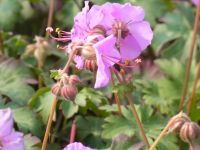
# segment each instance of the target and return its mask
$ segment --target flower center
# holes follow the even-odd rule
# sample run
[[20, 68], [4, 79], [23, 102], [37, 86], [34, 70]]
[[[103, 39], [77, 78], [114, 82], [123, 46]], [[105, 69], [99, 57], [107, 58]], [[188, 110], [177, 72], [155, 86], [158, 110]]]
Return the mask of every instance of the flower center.
[[112, 26], [112, 31], [115, 37], [116, 36], [118, 38], [123, 38], [123, 39], [128, 35], [129, 31], [126, 24], [124, 22], [120, 21], [116, 21]]

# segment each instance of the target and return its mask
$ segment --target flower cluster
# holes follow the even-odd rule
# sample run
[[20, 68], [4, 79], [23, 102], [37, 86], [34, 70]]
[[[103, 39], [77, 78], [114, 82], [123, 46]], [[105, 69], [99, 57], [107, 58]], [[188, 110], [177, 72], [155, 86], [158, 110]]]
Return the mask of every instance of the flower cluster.
[[59, 71], [60, 77], [57, 79], [61, 81], [60, 82], [53, 85], [52, 88], [52, 93], [55, 95], [60, 96], [66, 99], [73, 100], [74, 100], [77, 93], [77, 91], [76, 84], [80, 82], [79, 77], [75, 75], [70, 75], [69, 77], [66, 73], [62, 73], [62, 71]]
[[12, 113], [10, 108], [6, 108], [8, 109], [0, 109], [0, 150], [24, 150], [23, 134], [19, 132], [15, 132], [13, 128], [13, 118]]
[[145, 13], [143, 9], [138, 6], [134, 6], [129, 3], [124, 4], [112, 3], [108, 2], [100, 6], [94, 5], [89, 9], [89, 1], [85, 1], [85, 6], [82, 11], [77, 14], [74, 19], [74, 25], [71, 32], [66, 32], [61, 30], [57, 28], [56, 31], [58, 37], [53, 37], [53, 29], [49, 27], [47, 29], [51, 37], [58, 41], [63, 42], [70, 43], [63, 47], [58, 48], [65, 49], [69, 54], [73, 54], [73, 59], [76, 64], [76, 67], [80, 69], [86, 69], [91, 71], [96, 72], [96, 77], [95, 88], [100, 88], [105, 86], [109, 83], [111, 76], [111, 70], [119, 71], [119, 69], [115, 69], [115, 65], [120, 66], [117, 68], [129, 68], [134, 66], [135, 59], [139, 56], [144, 49], [150, 44], [153, 37], [153, 33], [150, 26], [148, 22], [144, 20]]
[[188, 144], [193, 144], [193, 140], [194, 142], [200, 135], [200, 128], [197, 123], [191, 121], [189, 117], [185, 114], [181, 112], [179, 114], [171, 118], [170, 123], [171, 121], [169, 128], [169, 133], [172, 132], [177, 133], [175, 134], [179, 134], [180, 138], [184, 141], [190, 143]]

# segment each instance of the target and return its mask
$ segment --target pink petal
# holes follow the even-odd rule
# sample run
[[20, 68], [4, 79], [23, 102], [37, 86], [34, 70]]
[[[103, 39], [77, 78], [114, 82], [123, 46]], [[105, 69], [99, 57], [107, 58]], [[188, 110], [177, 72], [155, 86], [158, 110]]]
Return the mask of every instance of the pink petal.
[[77, 142], [73, 142], [75, 143], [72, 143], [66, 146], [63, 150], [94, 150], [90, 148], [85, 146], [81, 143]]
[[141, 51], [141, 49], [138, 43], [134, 37], [130, 35], [128, 35], [125, 39], [121, 39], [120, 48], [121, 46], [120, 50], [121, 56], [123, 60], [128, 60], [126, 59], [130, 60], [134, 59], [140, 55]]
[[130, 31], [132, 35], [135, 39], [139, 45], [141, 49], [141, 51], [145, 49], [149, 44], [150, 46], [153, 37], [153, 33], [149, 23], [145, 21], [141, 21], [143, 22], [132, 23], [128, 25], [129, 31]]
[[1, 109], [0, 112], [0, 138], [4, 138], [3, 137], [8, 135], [12, 132], [13, 128], [13, 119], [12, 112], [10, 108], [6, 108], [8, 109]]
[[144, 19], [144, 15], [145, 15], [144, 11], [141, 7], [137, 6], [134, 6], [129, 3], [124, 4], [114, 3], [110, 3], [108, 2], [101, 6], [103, 7], [104, 11], [108, 17], [109, 15], [110, 17], [110, 13], [113, 17], [113, 19], [112, 18], [111, 23], [113, 23], [112, 20], [118, 20], [125, 22], [125, 23], [134, 22], [142, 21]]
[[108, 83], [109, 85], [110, 78], [110, 74], [109, 67], [106, 67], [106, 66], [103, 62], [101, 58], [98, 62], [98, 66], [99, 66], [97, 70], [96, 78], [96, 82], [95, 83], [94, 88], [100, 88], [106, 86]]
[[74, 60], [76, 64], [76, 67], [79, 69], [83, 69], [84, 65], [84, 61], [82, 57], [80, 56], [76, 56], [75, 55]]
[[96, 80], [94, 88], [100, 88], [105, 86], [109, 83], [110, 79], [110, 72], [109, 67], [120, 61], [120, 55], [118, 51], [116, 50], [115, 45], [115, 41], [116, 41], [115, 37], [111, 36], [108, 37], [94, 45], [96, 53], [98, 69], [97, 70]]
[[94, 6], [89, 10], [88, 15], [88, 19], [87, 17], [88, 23], [88, 24], [90, 28], [91, 29], [97, 25], [100, 25], [102, 21], [104, 18], [104, 16], [101, 10], [101, 7], [96, 5], [92, 5]]
[[7, 136], [2, 140], [3, 150], [24, 150], [23, 134], [18, 132], [12, 132], [11, 134]]
[[121, 57], [115, 46], [116, 40], [116, 38], [112, 35], [100, 41], [94, 45], [97, 57], [97, 62], [99, 58], [100, 59], [103, 59], [104, 64], [108, 67], [109, 67], [120, 61]]

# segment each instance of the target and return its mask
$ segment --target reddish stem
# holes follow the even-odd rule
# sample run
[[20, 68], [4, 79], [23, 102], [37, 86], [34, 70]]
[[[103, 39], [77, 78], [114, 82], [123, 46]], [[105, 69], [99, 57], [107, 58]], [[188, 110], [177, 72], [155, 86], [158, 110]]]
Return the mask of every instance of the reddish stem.
[[48, 20], [47, 27], [51, 27], [52, 25], [53, 16], [54, 10], [54, 2], [55, 4], [54, 0], [50, 0], [50, 4], [48, 16]]
[[70, 144], [74, 142], [76, 133], [76, 124], [75, 119], [72, 124], [70, 138], [70, 143], [69, 141]]

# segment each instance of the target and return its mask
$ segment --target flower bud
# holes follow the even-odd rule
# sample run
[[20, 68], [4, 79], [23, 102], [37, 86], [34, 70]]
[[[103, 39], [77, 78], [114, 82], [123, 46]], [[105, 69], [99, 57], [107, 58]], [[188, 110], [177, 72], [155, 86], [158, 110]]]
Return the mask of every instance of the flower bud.
[[200, 128], [196, 123], [192, 122], [185, 122], [183, 126], [181, 127], [180, 132], [180, 138], [184, 141], [190, 143], [198, 138], [200, 134]]
[[77, 93], [77, 88], [73, 85], [64, 85], [61, 89], [61, 96], [65, 98], [66, 99], [74, 100]]
[[170, 121], [172, 122], [169, 128], [169, 132], [173, 132], [178, 134], [179, 133], [181, 128], [185, 122], [189, 122], [190, 121], [189, 117], [185, 114], [183, 113], [182, 115], [178, 117], [176, 116], [172, 117]]
[[80, 82], [80, 80], [78, 76], [76, 75], [71, 75], [69, 78], [69, 84], [74, 85], [75, 85]]
[[51, 89], [51, 92], [55, 95], [61, 96], [60, 95], [60, 87], [58, 83], [57, 83], [53, 85]]

